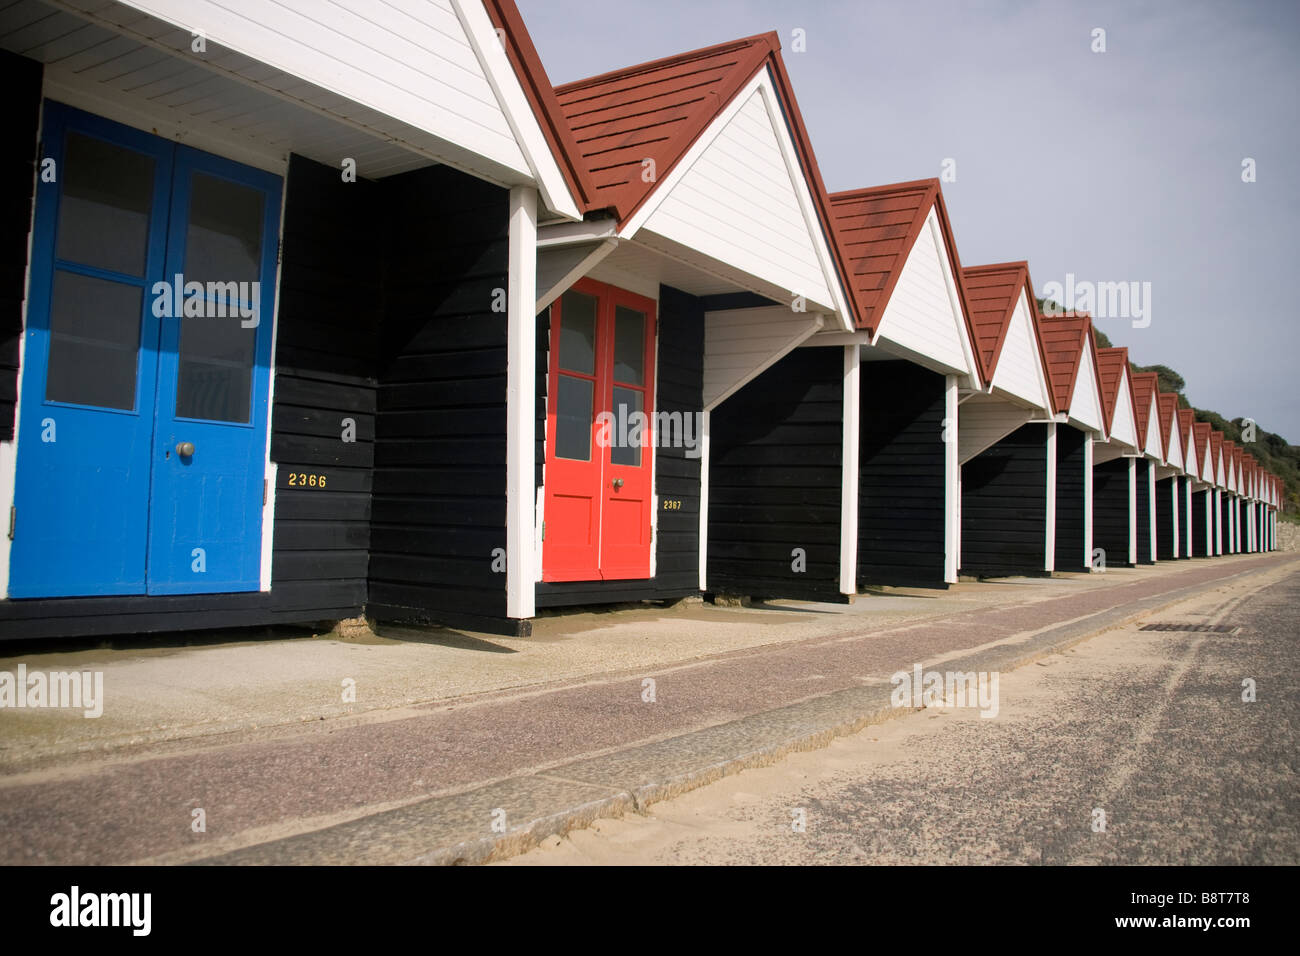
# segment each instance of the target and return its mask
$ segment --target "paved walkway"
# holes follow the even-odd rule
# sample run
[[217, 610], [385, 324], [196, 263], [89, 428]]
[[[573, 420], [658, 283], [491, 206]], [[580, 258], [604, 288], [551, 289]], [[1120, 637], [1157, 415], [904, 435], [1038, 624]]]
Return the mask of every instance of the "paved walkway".
[[[93, 753], [69, 757], [85, 740], [66, 740], [42, 751], [40, 733], [13, 734], [10, 714], [0, 714], [6, 747], [30, 755], [11, 760], [0, 782], [0, 861], [77, 863], [172, 862], [220, 856], [220, 862], [378, 862], [480, 860], [499, 839], [494, 822], [523, 845], [588, 813], [605, 815], [680, 791], [763, 750], [767, 757], [879, 717], [888, 703], [888, 674], [917, 662], [931, 664], [998, 641], [1011, 642], [981, 652], [981, 668], [1004, 667], [1188, 595], [1228, 585], [1240, 575], [1275, 573], [1295, 557], [1266, 554], [1109, 572], [1104, 577], [964, 585], [944, 600], [968, 603], [947, 613], [908, 611], [895, 624], [876, 626], [862, 610], [836, 616], [808, 606], [724, 618], [732, 628], [785, 626], [784, 637], [691, 660], [666, 660], [650, 648], [638, 663], [624, 657], [618, 673], [594, 673], [340, 717], [321, 713], [316, 721], [271, 720], [272, 729], [245, 727], [218, 736], [189, 730], [172, 740], [125, 744], [115, 739]], [[225, 685], [233, 706], [284, 716], [265, 702], [273, 688], [245, 669]], [[688, 631], [722, 626], [710, 616], [727, 609], [694, 608]], [[645, 645], [657, 630], [675, 630], [669, 614], [657, 626], [635, 625]], [[472, 645], [459, 651], [492, 662], [496, 653]], [[191, 831], [195, 808], [205, 811], [206, 833]], [[354, 651], [385, 657], [381, 645], [359, 645]], [[58, 669], [57, 654], [27, 666]], [[290, 642], [312, 651], [320, 642]], [[784, 621], [759, 625], [775, 612]]]

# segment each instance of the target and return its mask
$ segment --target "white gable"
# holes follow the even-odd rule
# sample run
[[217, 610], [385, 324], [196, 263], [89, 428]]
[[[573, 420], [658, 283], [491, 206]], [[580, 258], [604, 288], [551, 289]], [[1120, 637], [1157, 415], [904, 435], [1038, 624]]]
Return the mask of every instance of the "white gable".
[[1159, 461], [1164, 461], [1164, 453], [1160, 439], [1158, 405], [1154, 391], [1151, 397], [1147, 421], [1147, 433], [1145, 437], [1144, 453], [1149, 456]]
[[1183, 449], [1184, 453], [1184, 469], [1186, 473], [1196, 477], [1199, 477], [1195, 455], [1194, 435], [1190, 430], [1187, 442]]
[[887, 340], [934, 360], [948, 370], [964, 374], [973, 373], [973, 359], [966, 326], [951, 275], [950, 261], [939, 224], [936, 210], [932, 207], [903, 267], [880, 322], [877, 340]]
[[1169, 453], [1168, 464], [1177, 468], [1183, 468], [1184, 464], [1184, 458], [1182, 450], [1179, 443], [1179, 431], [1177, 419], [1177, 408], [1175, 411], [1171, 425], [1171, 432], [1169, 444]]
[[1039, 409], [1050, 409], [1050, 399], [1040, 351], [1038, 347], [1025, 294], [1022, 288], [1012, 316], [994, 374], [992, 383], [994, 387], [1029, 402]]
[[1103, 431], [1101, 406], [1091, 352], [1085, 341], [1082, 357], [1069, 407], [1069, 418], [1088, 428], [1098, 431]]
[[796, 295], [806, 298], [808, 310], [849, 314], [835, 274], [828, 246], [814, 207], [767, 71], [763, 69], [705, 134], [642, 211], [629, 222], [623, 232], [656, 247], [655, 235], [754, 278], [783, 304]]
[[1133, 412], [1133, 403], [1128, 384], [1128, 377], [1121, 368], [1119, 389], [1116, 398], [1116, 407], [1112, 421], [1110, 433], [1110, 438], [1134, 448], [1138, 447], [1137, 430]]

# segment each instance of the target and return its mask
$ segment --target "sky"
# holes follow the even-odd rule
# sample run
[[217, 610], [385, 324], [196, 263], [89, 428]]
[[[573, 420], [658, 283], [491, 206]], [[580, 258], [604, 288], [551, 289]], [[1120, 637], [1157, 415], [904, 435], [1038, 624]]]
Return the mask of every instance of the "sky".
[[[1026, 259], [1039, 295], [1048, 283], [1137, 283], [1142, 310], [1097, 319], [1097, 325], [1139, 365], [1166, 364], [1184, 376], [1191, 404], [1232, 418], [1245, 417], [1300, 444], [1300, 408], [1296, 388], [1300, 330], [1294, 306], [1300, 296], [1285, 283], [1300, 272], [1300, 2], [1019, 2], [771, 0], [517, 0], [552, 82], [558, 84], [735, 38], [775, 31], [827, 187], [831, 192], [950, 174], [943, 188], [963, 266]], [[1243, 181], [1247, 159], [1253, 160], [1254, 182]]]

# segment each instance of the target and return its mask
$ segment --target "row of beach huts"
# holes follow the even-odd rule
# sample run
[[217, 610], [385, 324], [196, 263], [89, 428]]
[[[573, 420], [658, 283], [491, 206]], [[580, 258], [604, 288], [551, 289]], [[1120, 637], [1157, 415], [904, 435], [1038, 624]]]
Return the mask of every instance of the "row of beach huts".
[[9, 533], [0, 539], [0, 638], [60, 637], [371, 618], [526, 634], [538, 609], [718, 594], [839, 601], [879, 584], [945, 588], [961, 576], [1046, 575], [1273, 549], [1281, 482], [1129, 363], [1125, 348], [1099, 348], [1087, 314], [1042, 315], [1026, 261], [963, 265], [937, 179], [827, 193], [774, 34], [754, 36], [552, 88], [513, 0], [277, 0], [17, 0], [0, 10], [8, 152], [0, 228], [0, 502]]

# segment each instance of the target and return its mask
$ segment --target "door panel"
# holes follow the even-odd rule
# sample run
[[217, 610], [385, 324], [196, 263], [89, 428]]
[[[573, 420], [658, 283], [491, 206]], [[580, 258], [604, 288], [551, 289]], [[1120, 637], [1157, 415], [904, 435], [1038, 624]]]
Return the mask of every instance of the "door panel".
[[[55, 180], [40, 182], [37, 197], [22, 386], [10, 593], [13, 598], [257, 590], [260, 583], [261, 518], [270, 357], [272, 307], [280, 179], [54, 103], [46, 104], [43, 156], [54, 158]], [[177, 275], [213, 285], [186, 310], [182, 296], [171, 291]], [[177, 455], [177, 444], [193, 442], [194, 455]]]
[[581, 581], [647, 578], [650, 572], [653, 449], [642, 416], [652, 412], [654, 302], [590, 280], [582, 280], [551, 307], [551, 365], [548, 384], [546, 486], [543, 579], [547, 581]]
[[271, 322], [261, 320], [272, 315], [279, 205], [279, 178], [185, 147], [178, 147], [175, 164], [167, 261], [171, 282], [202, 283], [203, 293], [184, 298], [183, 315], [164, 323], [159, 366], [152, 488], [148, 593], [155, 594], [249, 591], [260, 587], [261, 525], [270, 356]]
[[605, 341], [600, 326], [597, 296], [576, 287], [565, 293], [552, 307], [552, 363], [549, 371], [548, 394], [554, 396], [547, 409], [548, 434], [546, 471], [547, 499], [545, 506], [546, 528], [543, 545], [543, 577], [550, 581], [590, 580], [598, 576], [600, 511], [599, 488], [601, 462], [596, 432], [596, 417], [604, 380], [598, 374], [598, 357]]
[[[652, 494], [651, 463], [653, 457], [651, 428], [627, 428], [625, 442], [621, 427], [618, 441], [605, 450], [604, 506], [601, 529], [601, 579], [644, 579], [650, 576]], [[639, 422], [639, 414], [653, 412], [649, 383], [653, 382], [653, 303], [621, 290], [610, 290], [608, 303], [612, 343], [609, 356], [611, 386], [608, 406], [616, 422]]]
[[9, 594], [15, 598], [144, 593], [146, 578], [149, 473], [159, 321], [149, 307], [149, 289], [162, 276], [173, 147], [161, 139], [51, 104], [43, 125], [44, 156], [53, 160], [54, 181], [38, 180], [26, 332]]

